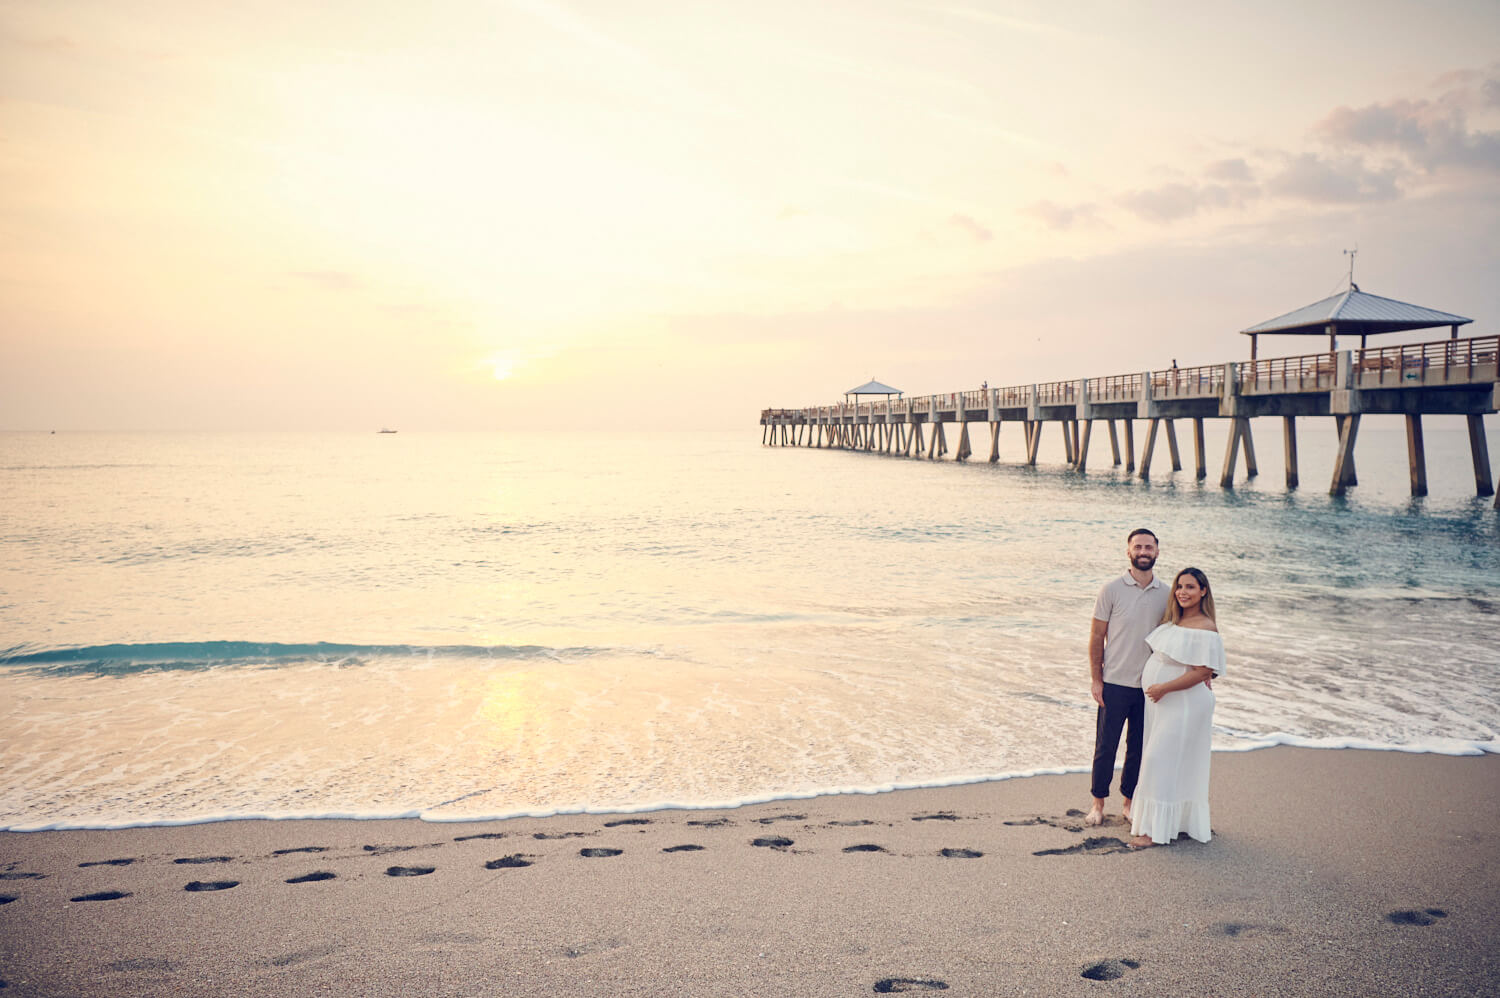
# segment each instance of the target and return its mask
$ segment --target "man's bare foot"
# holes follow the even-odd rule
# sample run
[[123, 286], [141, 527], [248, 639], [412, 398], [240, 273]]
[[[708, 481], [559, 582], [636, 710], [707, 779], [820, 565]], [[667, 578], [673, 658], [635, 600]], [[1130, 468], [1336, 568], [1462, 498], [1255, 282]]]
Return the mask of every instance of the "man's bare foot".
[[1128, 798], [1124, 800], [1122, 807], [1122, 816], [1128, 825], [1132, 820], [1132, 800]]
[[1104, 802], [1096, 799], [1090, 810], [1084, 818], [1084, 824], [1088, 826], [1098, 826], [1103, 824], [1105, 819], [1104, 814]]
[[1128, 846], [1133, 849], [1141, 849], [1153, 847], [1155, 844], [1149, 835], [1140, 835], [1134, 837], [1127, 842]]

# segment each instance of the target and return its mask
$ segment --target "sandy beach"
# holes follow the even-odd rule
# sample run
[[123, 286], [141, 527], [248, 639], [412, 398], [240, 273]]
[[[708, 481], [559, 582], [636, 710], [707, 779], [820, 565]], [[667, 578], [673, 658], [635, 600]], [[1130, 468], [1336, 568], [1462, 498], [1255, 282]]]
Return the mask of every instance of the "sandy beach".
[[1080, 827], [1086, 775], [1043, 776], [950, 788], [829, 797], [720, 810], [565, 816], [462, 825], [409, 821], [236, 821], [180, 827], [0, 834], [0, 985], [7, 995], [846, 995], [932, 991], [954, 994], [1475, 995], [1500, 989], [1500, 758], [1278, 748], [1214, 756], [1214, 840], [1129, 852], [1119, 817], [1100, 830]]

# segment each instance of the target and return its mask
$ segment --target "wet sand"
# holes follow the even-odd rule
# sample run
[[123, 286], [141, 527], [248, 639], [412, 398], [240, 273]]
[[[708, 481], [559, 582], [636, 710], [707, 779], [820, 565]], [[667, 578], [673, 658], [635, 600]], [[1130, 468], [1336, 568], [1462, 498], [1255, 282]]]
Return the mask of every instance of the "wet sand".
[[1500, 756], [1460, 757], [1280, 748], [1214, 757], [1214, 840], [1129, 852], [1119, 817], [1101, 829], [1083, 828], [1087, 775], [1047, 776], [941, 789], [829, 797], [716, 811], [669, 811], [452, 824], [405, 821], [240, 821], [167, 828], [0, 834], [0, 990], [6, 995], [849, 995], [946, 991], [953, 995], [1473, 995], [1500, 991]]

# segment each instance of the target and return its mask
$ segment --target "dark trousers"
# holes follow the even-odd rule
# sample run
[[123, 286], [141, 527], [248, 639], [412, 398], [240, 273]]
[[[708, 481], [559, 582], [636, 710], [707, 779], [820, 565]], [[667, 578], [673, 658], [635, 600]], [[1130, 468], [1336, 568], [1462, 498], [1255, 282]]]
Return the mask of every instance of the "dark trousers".
[[1139, 774], [1142, 753], [1145, 697], [1142, 689], [1106, 683], [1102, 686], [1104, 706], [1097, 709], [1096, 742], [1092, 773], [1092, 796], [1099, 799], [1108, 799], [1122, 729], [1126, 731], [1126, 751], [1120, 786], [1122, 797], [1132, 799]]

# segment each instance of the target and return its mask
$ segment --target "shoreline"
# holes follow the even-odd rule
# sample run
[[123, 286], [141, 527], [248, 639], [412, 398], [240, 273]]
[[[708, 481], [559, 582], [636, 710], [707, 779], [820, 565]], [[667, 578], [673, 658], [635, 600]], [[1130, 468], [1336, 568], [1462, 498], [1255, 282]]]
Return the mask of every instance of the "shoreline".
[[410, 819], [238, 820], [118, 829], [0, 832], [0, 974], [9, 994], [150, 995], [181, 993], [548, 994], [862, 994], [947, 988], [952, 994], [1093, 994], [1108, 986], [1140, 993], [1240, 995], [1377, 993], [1474, 994], [1500, 986], [1495, 930], [1500, 912], [1500, 756], [1277, 747], [1214, 753], [1214, 841], [1129, 852], [1115, 797], [1109, 826], [1086, 830], [1077, 823], [1089, 797], [1083, 772], [876, 793], [827, 795], [724, 808], [569, 814], [475, 822]]
[[[435, 808], [413, 809], [390, 813], [229, 814], [187, 818], [147, 819], [105, 823], [44, 822], [0, 827], [0, 835], [76, 831], [118, 831], [141, 828], [175, 828], [197, 825], [251, 821], [280, 822], [330, 821], [415, 821], [436, 825], [496, 822], [576, 816], [640, 815], [661, 812], [730, 811], [747, 807], [845, 797], [867, 797], [918, 790], [944, 789], [1043, 777], [1089, 774], [1090, 765], [1063, 767], [1043, 767], [1031, 770], [859, 787], [833, 788], [749, 797], [740, 800], [700, 803], [661, 801], [615, 807], [568, 806], [553, 809], [451, 817], [431, 814]], [[1455, 739], [1442, 740], [1443, 744], [1399, 745], [1354, 738], [1314, 739], [1286, 735], [1274, 740], [1258, 740], [1236, 735], [1247, 743], [1239, 746], [1213, 748], [1214, 756], [1250, 753], [1286, 747], [1322, 751], [1365, 751], [1461, 758], [1500, 754], [1500, 739], [1484, 742]]]

